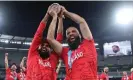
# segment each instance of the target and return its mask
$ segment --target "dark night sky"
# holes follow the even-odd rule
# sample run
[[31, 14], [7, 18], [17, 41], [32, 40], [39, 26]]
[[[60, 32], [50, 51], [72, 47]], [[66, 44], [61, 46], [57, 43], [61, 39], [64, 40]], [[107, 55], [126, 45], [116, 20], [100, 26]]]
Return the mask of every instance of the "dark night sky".
[[[45, 14], [49, 5], [55, 2], [50, 1], [37, 1], [39, 2], [34, 1], [26, 2], [22, 1], [12, 2], [2, 2], [1, 0], [0, 5], [0, 16], [2, 16], [3, 20], [0, 24], [0, 33], [17, 36], [28, 37], [33, 37], [34, 34], [41, 20]], [[72, 12], [76, 13], [85, 18], [89, 25], [95, 39], [97, 39], [112, 36], [118, 36], [123, 35], [123, 30], [121, 28], [121, 30], [116, 27], [120, 26], [119, 27], [121, 26], [119, 25], [114, 24], [115, 20], [114, 17], [116, 10], [124, 6], [132, 6], [133, 4], [133, 2], [124, 2], [117, 1], [119, 2], [113, 1], [105, 1], [107, 2], [101, 1], [83, 1], [85, 2], [77, 1], [79, 2], [73, 1], [75, 2], [69, 1], [64, 1], [62, 2], [56, 2], [66, 7], [67, 10]], [[67, 18], [65, 21], [64, 19], [64, 26], [65, 28], [73, 22]], [[128, 32], [132, 30], [133, 29], [127, 29]], [[47, 30], [46, 29], [45, 32], [45, 36], [47, 32]], [[129, 26], [131, 26], [130, 24]]]

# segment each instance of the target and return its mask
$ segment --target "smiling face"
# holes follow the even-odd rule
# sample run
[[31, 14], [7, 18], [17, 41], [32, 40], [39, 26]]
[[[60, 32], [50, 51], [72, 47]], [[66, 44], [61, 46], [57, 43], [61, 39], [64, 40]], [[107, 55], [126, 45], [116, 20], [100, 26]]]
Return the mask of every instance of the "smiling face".
[[48, 58], [50, 56], [51, 50], [50, 45], [46, 42], [45, 42], [41, 44], [38, 49], [40, 57], [44, 59]]
[[66, 36], [68, 44], [70, 48], [70, 49], [75, 50], [73, 49], [77, 49], [80, 44], [81, 40], [81, 37], [78, 30], [74, 27], [69, 27], [66, 31]]

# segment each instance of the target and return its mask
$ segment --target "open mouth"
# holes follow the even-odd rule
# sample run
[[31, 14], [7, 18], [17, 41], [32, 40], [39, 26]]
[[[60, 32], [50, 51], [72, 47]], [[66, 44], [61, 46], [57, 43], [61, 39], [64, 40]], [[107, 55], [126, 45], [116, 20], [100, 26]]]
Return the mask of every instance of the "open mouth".
[[42, 52], [46, 52], [48, 50], [46, 48], [42, 48]]
[[71, 36], [69, 40], [72, 42], [75, 41], [75, 37], [73, 36]]

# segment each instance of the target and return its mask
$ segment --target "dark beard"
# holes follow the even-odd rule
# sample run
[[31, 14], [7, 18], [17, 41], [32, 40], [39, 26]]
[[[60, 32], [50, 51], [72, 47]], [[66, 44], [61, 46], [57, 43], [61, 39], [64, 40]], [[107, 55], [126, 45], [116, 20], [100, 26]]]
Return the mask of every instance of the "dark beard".
[[48, 51], [47, 52], [43, 52], [39, 51], [39, 54], [42, 59], [46, 59], [50, 57], [50, 55]]
[[105, 71], [104, 73], [107, 74], [109, 73]]
[[114, 53], [117, 53], [119, 51], [117, 50], [113, 50]]
[[67, 41], [70, 48], [70, 50], [74, 50], [77, 49], [80, 44], [81, 40], [79, 36], [78, 35], [75, 39], [75, 41], [71, 42], [68, 40]]

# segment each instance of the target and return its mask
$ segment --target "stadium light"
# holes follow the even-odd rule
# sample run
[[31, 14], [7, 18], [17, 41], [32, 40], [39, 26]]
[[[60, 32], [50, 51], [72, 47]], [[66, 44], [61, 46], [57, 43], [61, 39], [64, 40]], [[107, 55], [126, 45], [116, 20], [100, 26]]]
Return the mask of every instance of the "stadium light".
[[120, 24], [130, 24], [128, 23], [133, 22], [133, 8], [122, 8], [124, 9], [120, 9], [116, 15], [116, 22]]
[[31, 45], [31, 42], [24, 42], [23, 44], [27, 45]]
[[5, 40], [5, 43], [9, 43], [9, 40]]
[[16, 42], [17, 44], [21, 44], [21, 42], [19, 41]]
[[100, 44], [96, 43], [95, 42], [95, 46], [98, 46]]

